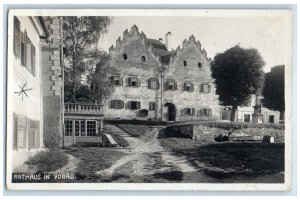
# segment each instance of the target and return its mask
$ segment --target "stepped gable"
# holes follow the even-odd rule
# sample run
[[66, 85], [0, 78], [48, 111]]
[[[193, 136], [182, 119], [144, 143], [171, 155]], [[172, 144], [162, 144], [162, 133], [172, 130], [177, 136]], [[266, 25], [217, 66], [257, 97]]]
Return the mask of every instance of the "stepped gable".
[[116, 45], [114, 46], [113, 44], [109, 49], [109, 53], [110, 53], [116, 50], [116, 48], [126, 42], [127, 39], [133, 36], [137, 36], [144, 40], [145, 46], [147, 46], [149, 50], [157, 60], [164, 64], [168, 64], [171, 59], [175, 55], [176, 51], [168, 51], [166, 45], [159, 40], [155, 39], [147, 38], [145, 34], [143, 32], [139, 32], [138, 27], [135, 25], [133, 25], [130, 30], [129, 32], [127, 28], [123, 33], [123, 37], [121, 38], [120, 36], [116, 41]]
[[113, 52], [116, 48], [117, 47], [123, 44], [127, 39], [128, 38], [132, 37], [133, 36], [137, 36], [141, 38], [144, 42], [144, 43], [147, 47], [147, 41], [146, 36], [143, 32], [139, 32], [138, 27], [135, 25], [134, 24], [131, 28], [131, 29], [128, 33], [128, 29], [126, 29], [123, 33], [123, 38], [119, 37], [116, 41], [116, 45], [115, 46], [113, 45], [109, 48], [109, 52], [110, 54], [112, 50]]
[[[181, 47], [180, 45], [176, 48], [175, 53], [175, 55], [179, 55], [180, 55], [180, 54], [185, 48], [190, 46], [193, 45], [197, 47], [195, 48], [198, 48], [201, 53], [202, 54], [203, 54], [205, 58], [206, 58], [208, 62], [211, 62], [212, 61], [210, 57], [209, 59], [207, 56], [207, 53], [205, 49], [201, 49], [201, 44], [199, 40], [196, 40], [194, 35], [192, 34], [188, 39], [188, 40], [186, 39], [183, 41]], [[172, 60], [170, 61], [173, 62], [175, 57], [175, 56], [174, 56]]]

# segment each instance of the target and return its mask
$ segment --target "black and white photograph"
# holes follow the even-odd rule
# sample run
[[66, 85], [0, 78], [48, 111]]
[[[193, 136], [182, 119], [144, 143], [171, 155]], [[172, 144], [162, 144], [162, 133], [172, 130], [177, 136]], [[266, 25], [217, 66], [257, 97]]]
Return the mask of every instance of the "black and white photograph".
[[152, 190], [261, 190], [287, 191], [291, 190], [292, 106], [292, 42], [292, 11], [287, 9], [192, 9], [162, 10], [132, 9], [89, 10], [11, 9], [8, 15], [7, 82], [6, 183], [9, 190], [25, 190], [30, 189], [43, 190], [113, 190], [117, 189]]

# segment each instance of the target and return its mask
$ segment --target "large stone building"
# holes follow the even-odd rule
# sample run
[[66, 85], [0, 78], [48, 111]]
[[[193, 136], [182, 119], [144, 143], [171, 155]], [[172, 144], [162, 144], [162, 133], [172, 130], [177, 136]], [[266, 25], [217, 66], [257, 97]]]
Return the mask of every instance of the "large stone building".
[[197, 120], [220, 119], [221, 108], [219, 104], [210, 70], [210, 61], [205, 50], [201, 46], [200, 42], [192, 35], [187, 39], [183, 41], [181, 46], [178, 46], [176, 50], [170, 50], [168, 47], [171, 37], [170, 31], [165, 36], [165, 44], [160, 38], [159, 40], [147, 38], [143, 32], [139, 32], [138, 28], [134, 24], [130, 31], [126, 30], [123, 33], [123, 38], [116, 41], [116, 45], [108, 49], [111, 56], [111, 66], [117, 69], [117, 73], [110, 76], [115, 85], [115, 91], [106, 103], [104, 107], [105, 118], [148, 119], [160, 119], [168, 121]]

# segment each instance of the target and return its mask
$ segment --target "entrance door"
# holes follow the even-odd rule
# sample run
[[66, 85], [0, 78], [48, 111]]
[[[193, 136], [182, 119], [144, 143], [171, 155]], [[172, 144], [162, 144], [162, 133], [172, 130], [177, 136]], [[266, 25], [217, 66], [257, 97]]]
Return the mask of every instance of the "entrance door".
[[164, 106], [164, 117], [165, 119], [163, 120], [168, 121], [175, 121], [176, 117], [176, 110], [174, 104], [170, 103], [166, 103]]

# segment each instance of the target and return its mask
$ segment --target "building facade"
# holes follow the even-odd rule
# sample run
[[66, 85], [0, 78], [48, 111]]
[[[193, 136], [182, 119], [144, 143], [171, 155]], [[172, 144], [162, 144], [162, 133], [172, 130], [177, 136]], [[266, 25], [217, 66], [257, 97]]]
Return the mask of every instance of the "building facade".
[[187, 39], [175, 50], [168, 49], [168, 45], [171, 41], [171, 34], [169, 31], [165, 36], [165, 43], [160, 40], [150, 39], [134, 25], [129, 32], [127, 29], [123, 33], [123, 38], [116, 41], [116, 45], [108, 49], [111, 56], [111, 66], [115, 68], [117, 73], [111, 75], [111, 79], [115, 85], [115, 91], [109, 100], [105, 102], [104, 111], [106, 118], [145, 119], [161, 119], [167, 121], [200, 120], [205, 120], [220, 119], [220, 114], [221, 108], [219, 104], [210, 70], [210, 59], [208, 58], [205, 50], [201, 48], [200, 42], [192, 35]]
[[45, 33], [38, 19], [34, 17], [20, 17], [12, 16], [13, 23], [10, 23], [13, 27], [8, 34], [12, 36], [9, 40], [9, 55], [10, 55], [8, 63], [8, 80], [7, 107], [8, 105], [7, 120], [8, 124], [13, 125], [7, 127], [7, 132], [13, 134], [8, 134], [8, 137], [11, 137], [12, 144], [9, 148], [13, 149], [12, 153], [13, 167], [14, 168], [23, 163], [27, 158], [43, 148], [43, 133], [42, 129], [43, 125], [43, 111], [41, 79], [42, 76], [40, 58], [41, 54], [40, 41], [40, 36]]
[[[9, 53], [7, 80], [8, 91], [7, 94], [7, 136], [10, 137], [12, 144], [8, 144], [8, 148], [12, 148], [11, 155], [13, 161], [12, 166], [13, 170], [19, 166], [30, 157], [44, 149], [45, 143], [48, 138], [52, 137], [51, 132], [47, 131], [49, 128], [50, 115], [54, 115], [51, 122], [51, 127], [56, 127], [60, 136], [62, 131], [61, 120], [61, 88], [62, 78], [60, 77], [61, 71], [60, 54], [60, 50], [59, 46], [54, 47], [53, 44], [60, 40], [56, 35], [60, 36], [58, 31], [54, 32], [54, 24], [59, 27], [58, 17], [52, 17], [50, 18], [44, 17], [11, 16], [9, 25], [14, 26], [9, 31], [8, 35], [11, 36], [8, 41]], [[50, 98], [56, 96], [57, 99]], [[57, 106], [57, 110], [52, 108]]]

